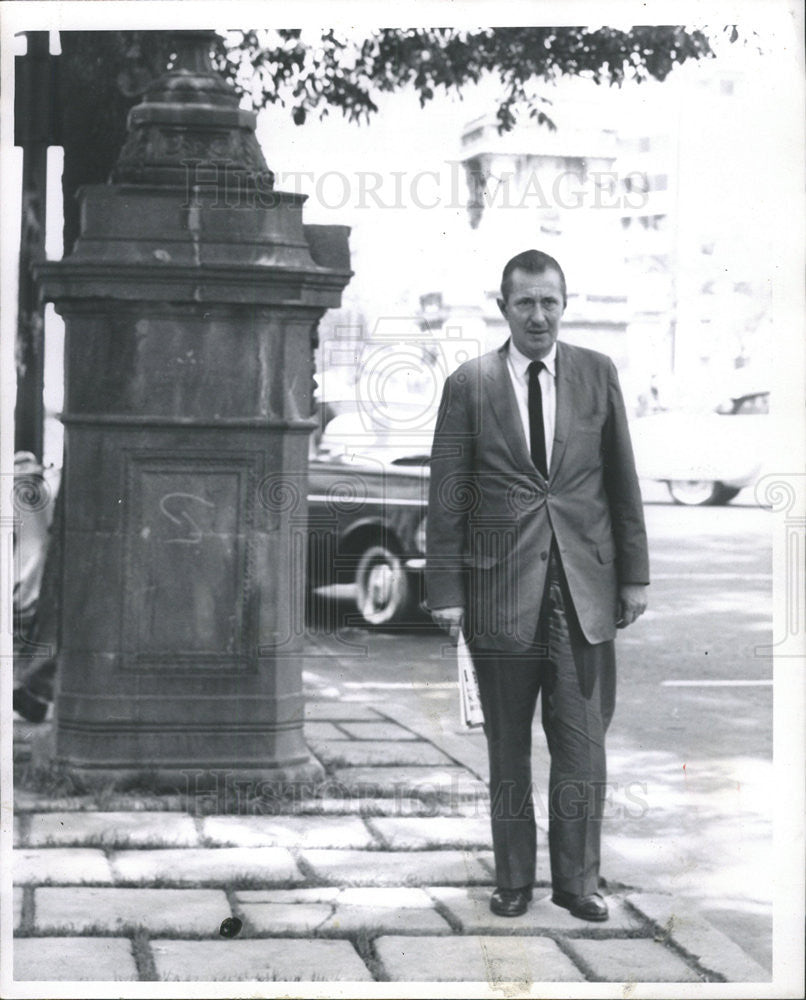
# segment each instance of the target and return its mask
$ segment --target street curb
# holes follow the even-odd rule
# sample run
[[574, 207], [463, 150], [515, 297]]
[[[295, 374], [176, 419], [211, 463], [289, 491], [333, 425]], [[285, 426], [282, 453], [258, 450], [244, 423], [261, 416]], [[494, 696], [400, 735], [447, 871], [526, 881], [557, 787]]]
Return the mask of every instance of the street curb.
[[718, 930], [698, 913], [691, 903], [671, 896], [653, 893], [637, 893], [626, 896], [626, 903], [656, 928], [656, 940], [670, 943], [685, 956], [693, 960], [705, 971], [719, 977], [726, 982], [771, 983], [771, 974], [744, 952], [734, 941]]

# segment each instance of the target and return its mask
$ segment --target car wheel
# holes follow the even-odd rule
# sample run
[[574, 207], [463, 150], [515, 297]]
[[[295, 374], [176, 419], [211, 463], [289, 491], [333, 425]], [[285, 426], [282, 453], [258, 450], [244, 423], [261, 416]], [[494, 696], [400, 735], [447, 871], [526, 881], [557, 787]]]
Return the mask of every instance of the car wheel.
[[669, 493], [676, 504], [689, 506], [716, 505], [726, 503], [737, 495], [740, 490], [727, 487], [718, 482], [703, 480], [673, 480], [666, 483]]
[[360, 556], [356, 572], [356, 601], [358, 610], [367, 623], [375, 625], [390, 624], [400, 621], [411, 608], [411, 588], [407, 573], [399, 556], [383, 545], [373, 545]]

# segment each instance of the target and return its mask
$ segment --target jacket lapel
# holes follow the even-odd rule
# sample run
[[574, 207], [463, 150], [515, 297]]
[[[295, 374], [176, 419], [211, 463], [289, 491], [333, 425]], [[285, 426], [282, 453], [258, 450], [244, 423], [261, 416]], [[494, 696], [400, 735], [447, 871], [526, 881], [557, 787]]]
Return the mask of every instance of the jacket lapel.
[[555, 429], [550, 470], [550, 478], [555, 475], [562, 460], [570, 431], [573, 408], [574, 374], [573, 357], [565, 348], [564, 344], [558, 341], [556, 360], [556, 396]]
[[508, 340], [501, 348], [488, 356], [483, 383], [489, 404], [499, 425], [500, 432], [509, 449], [516, 467], [543, 478], [532, 462], [507, 365]]

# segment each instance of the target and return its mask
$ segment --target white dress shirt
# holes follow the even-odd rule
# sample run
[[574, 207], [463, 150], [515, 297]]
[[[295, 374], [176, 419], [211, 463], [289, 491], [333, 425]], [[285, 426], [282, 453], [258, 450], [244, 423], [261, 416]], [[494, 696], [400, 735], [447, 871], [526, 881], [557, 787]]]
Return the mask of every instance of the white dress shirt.
[[[538, 378], [541, 389], [543, 418], [547, 467], [550, 471], [555, 426], [556, 406], [556, 341], [546, 356], [542, 360], [544, 367], [539, 373]], [[531, 449], [531, 440], [528, 401], [528, 370], [531, 360], [521, 353], [510, 340], [508, 352], [508, 370], [513, 387], [528, 448]]]

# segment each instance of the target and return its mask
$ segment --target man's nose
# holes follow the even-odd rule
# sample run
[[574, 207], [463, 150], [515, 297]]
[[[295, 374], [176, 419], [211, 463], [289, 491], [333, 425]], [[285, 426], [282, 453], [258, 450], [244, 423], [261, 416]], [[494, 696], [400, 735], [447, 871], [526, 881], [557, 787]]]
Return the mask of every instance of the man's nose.
[[544, 314], [540, 303], [535, 303], [535, 304], [532, 310], [530, 318], [533, 324], [538, 325], [542, 325], [544, 320]]

